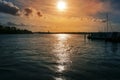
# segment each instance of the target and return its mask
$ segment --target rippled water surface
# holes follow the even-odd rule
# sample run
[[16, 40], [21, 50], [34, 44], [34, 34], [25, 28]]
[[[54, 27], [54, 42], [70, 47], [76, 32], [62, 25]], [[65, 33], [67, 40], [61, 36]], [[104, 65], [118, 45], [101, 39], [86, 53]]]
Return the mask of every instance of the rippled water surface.
[[0, 80], [120, 80], [120, 44], [118, 43], [113, 43], [101, 41], [97, 41], [85, 40], [83, 36], [82, 35], [64, 34], [31, 34], [29, 35], [0, 35]]

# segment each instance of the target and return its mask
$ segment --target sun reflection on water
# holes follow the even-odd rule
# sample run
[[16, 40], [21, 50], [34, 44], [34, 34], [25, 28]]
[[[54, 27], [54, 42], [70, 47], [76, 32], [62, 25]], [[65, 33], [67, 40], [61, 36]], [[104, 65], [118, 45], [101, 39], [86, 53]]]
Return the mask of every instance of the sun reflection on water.
[[70, 35], [66, 34], [59, 34], [57, 35], [58, 39], [59, 40], [63, 41], [63, 42], [68, 39], [69, 36], [70, 38]]
[[55, 78], [55, 80], [65, 80], [67, 79], [61, 78]]
[[59, 65], [58, 68], [58, 72], [63, 72], [65, 70], [65, 66]]
[[[70, 52], [68, 52], [68, 49], [70, 49], [70, 47], [68, 43], [68, 41], [70, 37], [70, 35], [68, 34], [57, 34], [56, 37], [57, 41], [54, 45], [54, 50], [53, 50], [55, 54], [54, 54], [56, 58], [56, 63], [57, 61], [58, 65], [56, 65], [56, 71], [59, 75], [59, 73], [61, 74], [65, 73], [63, 72], [67, 70], [69, 66], [71, 61], [70, 58]], [[58, 80], [66, 80], [60, 77], [55, 79]]]

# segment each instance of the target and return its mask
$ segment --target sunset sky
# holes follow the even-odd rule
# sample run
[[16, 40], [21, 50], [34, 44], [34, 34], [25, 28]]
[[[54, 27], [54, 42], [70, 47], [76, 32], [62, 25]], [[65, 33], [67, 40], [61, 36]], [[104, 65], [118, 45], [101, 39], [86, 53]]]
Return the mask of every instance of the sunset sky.
[[19, 28], [28, 29], [34, 31], [50, 31], [59, 32], [57, 31], [64, 32], [81, 32], [88, 31], [86, 32], [93, 31], [103, 31], [103, 30], [106, 26], [106, 13], [109, 13], [110, 23], [110, 29], [112, 29], [112, 31], [120, 31], [120, 0], [0, 0], [0, 23], [6, 25], [15, 26]]

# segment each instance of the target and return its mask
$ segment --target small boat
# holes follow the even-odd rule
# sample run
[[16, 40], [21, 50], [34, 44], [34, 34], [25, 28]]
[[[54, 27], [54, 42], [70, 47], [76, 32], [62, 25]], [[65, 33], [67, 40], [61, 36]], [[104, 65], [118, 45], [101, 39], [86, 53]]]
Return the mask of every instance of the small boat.
[[87, 38], [93, 40], [101, 40], [115, 42], [120, 42], [120, 32], [99, 32], [97, 33], [93, 33], [89, 34]]
[[101, 40], [105, 40], [107, 36], [108, 33], [102, 32], [98, 32], [94, 33], [90, 33], [87, 38], [90, 39], [94, 39]]
[[106, 32], [96, 32], [90, 33], [87, 37], [88, 39], [97, 40], [102, 40], [114, 42], [120, 42], [120, 32], [108, 32], [109, 25], [108, 24], [109, 24], [108, 21], [108, 14], [107, 17], [107, 22], [106, 20], [107, 24], [107, 30]]

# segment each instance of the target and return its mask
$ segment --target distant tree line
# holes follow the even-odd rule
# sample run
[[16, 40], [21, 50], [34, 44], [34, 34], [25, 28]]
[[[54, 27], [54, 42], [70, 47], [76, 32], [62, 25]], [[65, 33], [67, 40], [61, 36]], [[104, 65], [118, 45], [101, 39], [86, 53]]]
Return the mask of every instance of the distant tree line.
[[32, 34], [32, 31], [31, 31], [24, 29], [19, 29], [15, 27], [12, 27], [0, 25], [0, 34]]

